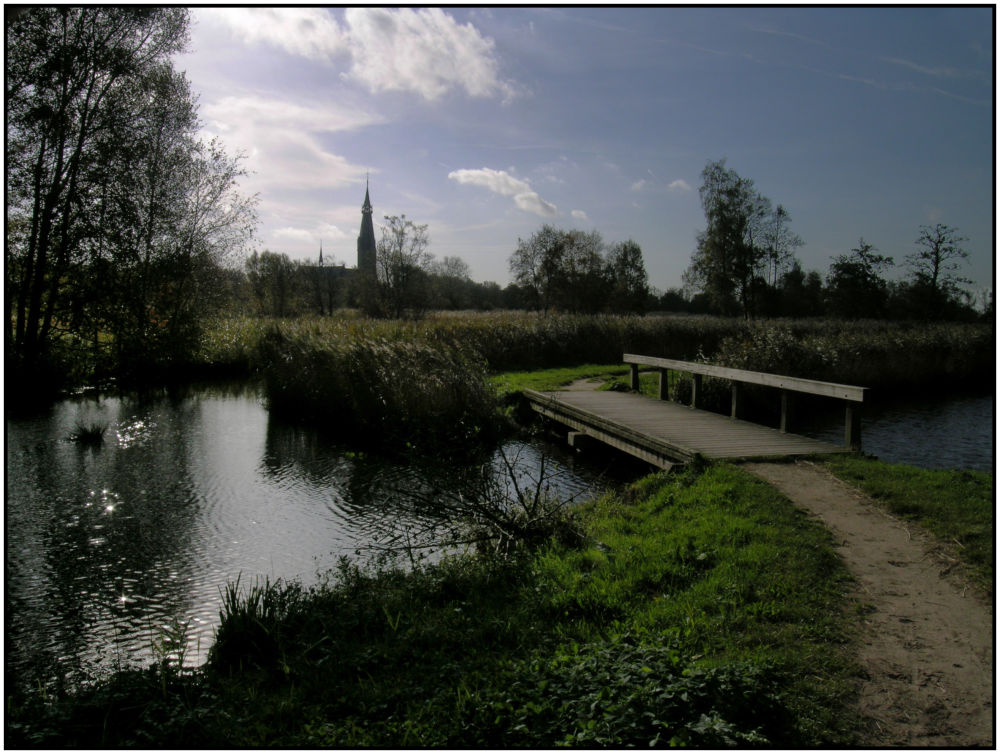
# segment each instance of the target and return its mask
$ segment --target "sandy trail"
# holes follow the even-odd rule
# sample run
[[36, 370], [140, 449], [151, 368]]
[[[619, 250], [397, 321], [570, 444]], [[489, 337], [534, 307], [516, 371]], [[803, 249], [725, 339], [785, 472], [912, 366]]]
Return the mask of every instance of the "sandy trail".
[[814, 463], [802, 461], [795, 463], [747, 463], [742, 467], [773, 485], [797, 505], [819, 518], [834, 534], [838, 552], [859, 584], [857, 598], [865, 607], [858, 659], [866, 672], [860, 695], [861, 710], [868, 724], [863, 746], [947, 747], [994, 746], [993, 671], [993, 614], [986, 602], [949, 575], [934, 539], [886, 513], [862, 494]]

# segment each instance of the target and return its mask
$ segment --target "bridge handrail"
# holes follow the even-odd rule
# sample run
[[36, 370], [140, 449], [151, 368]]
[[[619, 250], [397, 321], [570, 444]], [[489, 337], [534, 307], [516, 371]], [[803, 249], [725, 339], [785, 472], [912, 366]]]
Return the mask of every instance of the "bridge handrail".
[[705, 364], [632, 354], [623, 354], [623, 362], [628, 363], [699, 374], [751, 384], [755, 384], [798, 392], [806, 393], [863, 403], [866, 387], [826, 382], [817, 380], [780, 375]]
[[691, 373], [693, 378], [691, 400], [692, 409], [700, 406], [701, 375], [730, 380], [732, 384], [731, 417], [736, 419], [740, 411], [740, 384], [755, 384], [779, 389], [781, 393], [781, 408], [780, 431], [786, 432], [789, 421], [789, 392], [806, 393], [843, 400], [845, 408], [845, 445], [857, 449], [861, 448], [861, 406], [867, 388], [862, 387], [732, 368], [713, 365], [625, 353], [622, 360], [630, 365], [631, 388], [638, 391], [639, 385], [638, 369], [640, 365], [655, 367], [660, 371], [659, 398], [667, 398], [666, 369]]

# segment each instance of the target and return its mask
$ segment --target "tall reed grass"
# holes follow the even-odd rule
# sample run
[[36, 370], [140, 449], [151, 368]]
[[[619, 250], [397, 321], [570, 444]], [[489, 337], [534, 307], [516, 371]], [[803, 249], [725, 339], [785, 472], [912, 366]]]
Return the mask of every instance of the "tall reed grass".
[[276, 329], [263, 338], [257, 351], [266, 381], [266, 391], [272, 410], [322, 426], [330, 434], [360, 445], [372, 445], [387, 449], [432, 450], [445, 440], [457, 447], [469, 447], [497, 437], [502, 427], [497, 392], [488, 379], [485, 366], [474, 351], [458, 347], [445, 347], [417, 339], [389, 338], [363, 333], [337, 338], [310, 333], [286, 334]]
[[[271, 320], [249, 318], [223, 320], [206, 329], [199, 357], [202, 363], [262, 372], [273, 408], [316, 421], [347, 440], [395, 447], [432, 446], [445, 438], [455, 446], [491, 436], [497, 429], [496, 398], [485, 374], [590, 364], [616, 364], [629, 352], [858, 385], [885, 391], [901, 389], [931, 391], [991, 385], [995, 352], [993, 327], [985, 324], [782, 319], [750, 324], [738, 319], [704, 316], [619, 317], [602, 315], [545, 315], [504, 312], [500, 313], [438, 314], [419, 321], [375, 320], [344, 317]], [[708, 382], [704, 392], [709, 404], [727, 405], [728, 385]], [[690, 389], [682, 380], [678, 396], [683, 401]]]

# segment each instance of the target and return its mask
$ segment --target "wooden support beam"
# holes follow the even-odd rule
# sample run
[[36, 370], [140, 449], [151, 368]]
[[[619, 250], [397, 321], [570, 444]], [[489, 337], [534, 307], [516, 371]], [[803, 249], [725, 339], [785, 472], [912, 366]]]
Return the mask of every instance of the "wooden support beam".
[[659, 371], [659, 384], [658, 395], [659, 399], [664, 400], [669, 399], [669, 373], [667, 369], [660, 368]]
[[638, 365], [633, 363], [634, 364], [630, 364], [630, 386], [633, 391], [638, 391], [640, 387], [639, 380], [639, 372]]
[[789, 429], [790, 412], [792, 396], [788, 390], [783, 389], [780, 391], [781, 401], [781, 407], [780, 426], [779, 428], [782, 433], [787, 433]]
[[695, 373], [692, 377], [691, 408], [695, 409], [700, 408], [702, 395], [702, 375]]
[[738, 419], [742, 408], [741, 401], [742, 395], [742, 390], [741, 383], [734, 381], [733, 380], [731, 388], [731, 419]]
[[860, 451], [862, 446], [861, 435], [862, 415], [861, 404], [849, 401], [845, 401], [845, 446], [850, 448], [856, 451]]

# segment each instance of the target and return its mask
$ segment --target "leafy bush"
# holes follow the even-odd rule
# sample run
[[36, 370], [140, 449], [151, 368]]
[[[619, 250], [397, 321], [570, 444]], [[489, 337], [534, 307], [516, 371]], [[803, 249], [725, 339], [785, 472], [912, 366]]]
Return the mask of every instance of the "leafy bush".
[[627, 634], [588, 644], [574, 645], [552, 658], [537, 657], [513, 664], [511, 685], [502, 698], [488, 703], [485, 713], [494, 717], [498, 745], [543, 747], [562, 746], [609, 747], [696, 746], [713, 747], [769, 744], [764, 729], [780, 730], [787, 716], [776, 696], [774, 679], [766, 668], [744, 663], [701, 669], [679, 648], [677, 638], [667, 635], [658, 644], [641, 643]]

